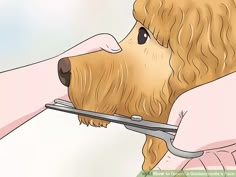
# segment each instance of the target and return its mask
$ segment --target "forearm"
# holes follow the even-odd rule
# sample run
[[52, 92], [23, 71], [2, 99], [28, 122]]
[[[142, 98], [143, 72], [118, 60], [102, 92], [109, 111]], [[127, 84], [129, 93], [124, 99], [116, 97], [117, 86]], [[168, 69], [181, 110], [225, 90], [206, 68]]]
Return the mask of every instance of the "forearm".
[[0, 94], [1, 103], [0, 114], [0, 138], [1, 138], [18, 126], [29, 119], [33, 117], [45, 109], [44, 105], [52, 101], [56, 98], [65, 96], [67, 91], [65, 87], [60, 83], [57, 73], [57, 63], [60, 58], [55, 58], [45, 61], [18, 69], [6, 72], [0, 74], [0, 81], [1, 85]]

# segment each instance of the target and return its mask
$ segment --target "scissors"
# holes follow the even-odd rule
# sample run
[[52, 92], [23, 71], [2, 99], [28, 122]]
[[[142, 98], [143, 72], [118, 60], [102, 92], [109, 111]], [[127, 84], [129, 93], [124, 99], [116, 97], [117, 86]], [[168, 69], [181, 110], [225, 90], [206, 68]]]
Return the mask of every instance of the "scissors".
[[168, 150], [173, 154], [177, 156], [190, 159], [193, 158], [199, 157], [204, 154], [203, 153], [202, 151], [192, 152], [182, 150], [177, 148], [173, 146], [172, 142], [173, 142], [175, 136], [170, 132], [175, 133], [176, 133], [178, 129], [178, 127], [173, 125], [154, 122], [145, 120], [140, 116], [138, 115], [134, 115], [130, 117], [124, 115], [114, 114], [107, 114], [80, 109], [75, 108], [73, 104], [71, 102], [60, 99], [55, 99], [53, 104], [46, 104], [45, 107], [51, 109], [68, 113], [74, 114], [76, 115], [89, 117], [101, 120], [103, 120], [115, 123], [122, 124], [129, 130], [148, 135], [162, 139], [166, 142]]

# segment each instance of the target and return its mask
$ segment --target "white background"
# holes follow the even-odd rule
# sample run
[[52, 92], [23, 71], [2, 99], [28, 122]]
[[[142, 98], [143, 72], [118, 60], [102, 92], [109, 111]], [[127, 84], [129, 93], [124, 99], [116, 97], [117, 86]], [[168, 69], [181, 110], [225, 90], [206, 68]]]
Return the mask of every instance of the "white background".
[[[141, 169], [143, 159], [142, 154], [142, 149], [145, 139], [144, 135], [126, 130], [123, 126], [111, 124], [107, 129], [87, 127], [83, 125], [80, 126], [76, 116], [71, 115], [50, 110], [47, 110], [42, 113], [11, 133], [0, 141], [0, 177], [96, 177], [116, 177], [135, 176]], [[38, 0], [0, 0], [0, 71], [3, 71], [33, 63], [56, 55], [87, 38], [97, 33], [106, 32], [113, 34], [119, 41], [127, 34], [132, 27], [134, 23], [132, 12], [133, 1], [120, 0]]]

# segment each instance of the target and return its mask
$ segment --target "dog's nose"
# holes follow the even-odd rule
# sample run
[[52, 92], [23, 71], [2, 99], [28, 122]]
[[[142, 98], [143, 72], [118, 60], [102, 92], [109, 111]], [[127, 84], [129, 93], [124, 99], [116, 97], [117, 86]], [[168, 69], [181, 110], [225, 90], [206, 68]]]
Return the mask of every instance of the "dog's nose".
[[70, 83], [71, 73], [71, 65], [70, 61], [68, 57], [64, 58], [63, 58], [59, 60], [58, 65], [58, 72], [59, 78], [62, 84], [68, 87], [69, 87]]

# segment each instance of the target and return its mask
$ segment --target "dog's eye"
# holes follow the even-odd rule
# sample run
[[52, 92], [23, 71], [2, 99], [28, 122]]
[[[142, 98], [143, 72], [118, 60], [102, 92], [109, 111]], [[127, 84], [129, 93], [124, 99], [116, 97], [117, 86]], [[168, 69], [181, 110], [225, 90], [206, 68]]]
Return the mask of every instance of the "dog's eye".
[[142, 27], [139, 29], [138, 40], [138, 44], [143, 45], [141, 44], [145, 44], [149, 37], [149, 35], [147, 31], [144, 27]]

